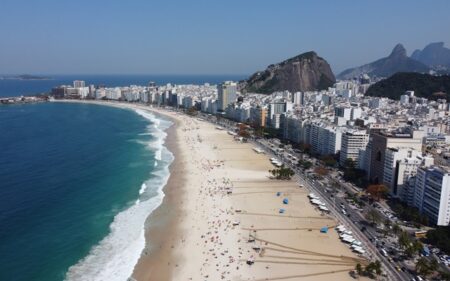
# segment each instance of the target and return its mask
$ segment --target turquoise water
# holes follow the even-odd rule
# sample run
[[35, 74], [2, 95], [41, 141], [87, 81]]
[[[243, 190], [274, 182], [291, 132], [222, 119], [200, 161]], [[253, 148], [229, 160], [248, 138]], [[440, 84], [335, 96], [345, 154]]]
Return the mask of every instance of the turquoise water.
[[[167, 167], [172, 159], [170, 153], [162, 148], [161, 121], [167, 127], [169, 123], [133, 111], [95, 105], [47, 103], [28, 105], [0, 106], [0, 280], [88, 280], [115, 280], [113, 269], [125, 276], [130, 273], [143, 245], [143, 223], [148, 213], [159, 205], [162, 199], [161, 187], [167, 178]], [[115, 266], [109, 270], [107, 264]]]

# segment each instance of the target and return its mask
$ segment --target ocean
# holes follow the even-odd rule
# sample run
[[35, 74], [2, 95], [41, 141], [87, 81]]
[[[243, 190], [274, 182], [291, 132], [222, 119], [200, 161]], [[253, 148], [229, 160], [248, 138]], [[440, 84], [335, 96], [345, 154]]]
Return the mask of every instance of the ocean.
[[[0, 280], [28, 281], [85, 280], [125, 280], [130, 276], [144, 246], [144, 223], [148, 215], [161, 204], [164, 195], [162, 189], [169, 176], [169, 166], [174, 157], [163, 145], [166, 135], [164, 131], [171, 125], [170, 121], [162, 119], [146, 112], [121, 109], [98, 105], [55, 103], [40, 103], [36, 104], [0, 106]], [[47, 81], [13, 81], [25, 85]], [[37, 87], [30, 91], [35, 92], [41, 88]], [[5, 81], [0, 81], [3, 90]]]
[[0, 97], [9, 97], [25, 95], [30, 95], [50, 92], [51, 88], [60, 85], [72, 85], [74, 80], [84, 80], [87, 85], [103, 85], [109, 87], [121, 86], [138, 85], [146, 86], [151, 81], [155, 82], [159, 85], [164, 85], [168, 83], [177, 84], [205, 84], [203, 83], [217, 84], [227, 80], [238, 81], [246, 78], [246, 75], [42, 75], [53, 79], [45, 80], [12, 80], [8, 79], [0, 80]]

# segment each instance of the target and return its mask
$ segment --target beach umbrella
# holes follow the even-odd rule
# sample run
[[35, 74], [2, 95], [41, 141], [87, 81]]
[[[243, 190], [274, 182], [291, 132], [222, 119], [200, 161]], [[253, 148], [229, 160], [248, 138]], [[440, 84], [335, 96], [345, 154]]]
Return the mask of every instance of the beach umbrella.
[[288, 204], [288, 198], [284, 198], [283, 200], [283, 204]]
[[320, 230], [321, 233], [327, 233], [328, 231], [328, 227], [322, 227]]
[[277, 192], [276, 195], [279, 196], [281, 195], [281, 192]]
[[285, 211], [285, 209], [281, 208], [279, 211], [279, 213], [284, 213]]

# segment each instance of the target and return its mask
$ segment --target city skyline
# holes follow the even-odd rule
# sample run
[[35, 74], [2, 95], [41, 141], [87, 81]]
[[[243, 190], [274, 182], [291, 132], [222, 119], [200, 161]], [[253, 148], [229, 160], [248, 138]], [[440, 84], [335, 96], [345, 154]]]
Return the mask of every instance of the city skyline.
[[328, 1], [317, 3], [297, 3], [289, 0], [282, 3], [229, 1], [217, 3], [202, 1], [191, 1], [187, 3], [176, 1], [154, 2], [136, 1], [126, 4], [111, 0], [106, 4], [83, 1], [62, 4], [56, 1], [43, 1], [25, 4], [14, 1], [3, 1], [0, 5], [0, 24], [6, 28], [0, 31], [3, 43], [0, 47], [0, 73], [7, 74], [31, 73], [36, 74], [249, 74], [263, 69], [268, 65], [311, 50], [315, 51], [329, 62], [335, 74], [347, 68], [364, 64], [388, 55], [396, 43], [402, 43], [410, 54], [416, 49], [421, 49], [431, 42], [443, 41], [448, 47], [450, 42], [444, 26], [450, 26], [450, 20], [445, 16], [450, 7], [450, 2], [437, 0], [432, 3], [406, 1], [367, 3], [354, 3], [346, 0], [338, 4]]

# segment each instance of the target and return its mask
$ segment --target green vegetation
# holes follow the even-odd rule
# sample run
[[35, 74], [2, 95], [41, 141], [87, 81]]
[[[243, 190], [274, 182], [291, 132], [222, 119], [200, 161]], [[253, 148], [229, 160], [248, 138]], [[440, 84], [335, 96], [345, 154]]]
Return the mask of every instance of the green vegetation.
[[450, 226], [438, 226], [436, 229], [427, 231], [427, 235], [426, 242], [431, 244], [437, 247], [446, 253], [450, 253]]
[[368, 220], [374, 225], [380, 222], [381, 222], [382, 217], [380, 213], [375, 209], [374, 208], [370, 208], [366, 214], [366, 219]]
[[337, 165], [337, 161], [334, 156], [335, 155], [323, 155], [325, 156], [321, 156], [320, 159], [325, 165], [331, 167], [335, 167]]
[[416, 265], [416, 269], [417, 273], [423, 276], [427, 276], [432, 273], [438, 269], [438, 263], [434, 258], [430, 263], [426, 258], [422, 257], [417, 261]]
[[398, 235], [398, 242], [400, 247], [404, 250], [408, 257], [412, 257], [416, 254], [419, 254], [423, 249], [423, 244], [419, 241], [415, 239], [413, 241], [406, 231], [400, 231]]
[[405, 73], [397, 73], [386, 79], [371, 85], [365, 95], [372, 96], [387, 97], [396, 100], [398, 100], [406, 91], [411, 90], [415, 92], [415, 96], [422, 97], [434, 100], [439, 99], [445, 99], [450, 100], [450, 75], [436, 76], [426, 74], [403, 72]]
[[303, 152], [301, 153], [310, 154], [311, 150], [311, 146], [312, 145], [308, 144], [302, 142], [298, 144], [298, 149], [299, 149]]
[[417, 226], [424, 225], [428, 225], [428, 217], [424, 215], [420, 214], [419, 210], [416, 208], [405, 205], [407, 204], [401, 203], [396, 203], [391, 206], [393, 210], [402, 220], [411, 221]]
[[385, 198], [388, 192], [388, 190], [386, 186], [382, 184], [372, 184], [374, 185], [369, 185], [366, 190], [367, 193], [370, 194], [371, 198], [375, 199], [374, 200], [378, 201], [382, 198]]
[[293, 170], [283, 165], [283, 166], [277, 169], [269, 170], [269, 171], [275, 179], [280, 180], [290, 180], [293, 175], [295, 174]]
[[344, 172], [343, 179], [347, 181], [351, 182], [360, 187], [364, 188], [367, 184], [366, 176], [366, 172], [363, 170], [356, 168], [356, 162], [351, 159], [347, 159], [344, 164], [343, 168]]
[[313, 165], [313, 163], [309, 161], [305, 160], [299, 160], [297, 166], [301, 167], [305, 170], [310, 169]]
[[367, 276], [370, 278], [375, 278], [375, 275], [381, 275], [382, 271], [381, 268], [381, 264], [378, 260], [374, 262], [371, 262], [365, 266], [365, 269], [360, 263], [356, 264], [356, 265], [355, 269], [358, 274], [359, 275], [363, 276]]
[[197, 109], [195, 107], [192, 107], [188, 108], [186, 113], [191, 116], [196, 116], [198, 113]]

